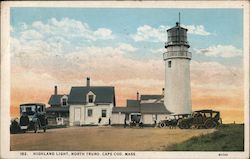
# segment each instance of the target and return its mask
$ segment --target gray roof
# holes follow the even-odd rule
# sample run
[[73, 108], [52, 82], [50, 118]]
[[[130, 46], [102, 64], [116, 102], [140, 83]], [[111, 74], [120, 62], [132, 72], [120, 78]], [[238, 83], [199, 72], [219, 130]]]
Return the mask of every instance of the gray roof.
[[120, 113], [118, 112], [125, 113], [139, 113], [140, 111], [140, 107], [113, 107], [112, 112], [113, 113]]
[[114, 87], [100, 86], [88, 86], [90, 87], [84, 86], [86, 87], [72, 87], [69, 95], [68, 102], [70, 104], [86, 104], [86, 96], [90, 91], [92, 92], [96, 95], [96, 99], [95, 99], [94, 103], [111, 103], [113, 102], [115, 106], [115, 92]]
[[113, 113], [120, 113], [118, 112], [125, 113], [134, 113], [151, 114], [170, 114], [171, 112], [166, 109], [164, 104], [162, 103], [141, 103], [140, 106], [136, 107], [113, 107], [112, 112]]
[[47, 108], [46, 107], [46, 112], [69, 112], [69, 107], [68, 106], [64, 107], [59, 106], [61, 107], [53, 106], [52, 106]]
[[144, 100], [155, 99], [159, 100], [163, 98], [165, 96], [161, 95], [141, 95], [141, 100]]
[[162, 103], [142, 103], [141, 106], [141, 113], [148, 114], [156, 113], [159, 114], [170, 114], [171, 112], [167, 110], [164, 104]]
[[139, 107], [140, 105], [140, 101], [138, 100], [127, 100], [127, 107]]
[[[51, 96], [48, 103], [50, 105], [61, 105], [61, 98], [65, 95], [51, 95]], [[66, 96], [68, 96], [67, 94]]]
[[125, 113], [136, 113], [140, 112], [140, 101], [138, 100], [133, 100], [129, 99], [128, 101], [127, 99], [127, 106], [125, 107], [113, 107], [112, 112], [115, 113], [120, 113], [118, 112]]

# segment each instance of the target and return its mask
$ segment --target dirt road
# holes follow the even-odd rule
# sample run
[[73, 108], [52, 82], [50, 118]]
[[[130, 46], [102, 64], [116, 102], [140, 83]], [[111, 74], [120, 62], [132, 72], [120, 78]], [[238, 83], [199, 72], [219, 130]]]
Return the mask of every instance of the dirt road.
[[189, 139], [194, 136], [198, 136], [204, 134], [210, 133], [214, 131], [213, 129], [208, 130], [185, 130], [175, 129], [145, 128], [141, 129], [137, 128], [128, 128], [100, 127], [72, 127], [68, 128], [54, 129], [49, 129], [46, 133], [40, 132], [39, 133], [27, 132], [24, 134], [11, 134], [10, 139], [11, 150], [39, 150], [62, 151], [66, 150], [73, 151], [85, 151], [110, 150], [117, 151], [128, 150], [126, 151], [133, 150], [137, 151], [144, 150], [148, 151], [153, 150], [163, 150], [167, 146], [171, 144], [176, 143], [182, 142]]

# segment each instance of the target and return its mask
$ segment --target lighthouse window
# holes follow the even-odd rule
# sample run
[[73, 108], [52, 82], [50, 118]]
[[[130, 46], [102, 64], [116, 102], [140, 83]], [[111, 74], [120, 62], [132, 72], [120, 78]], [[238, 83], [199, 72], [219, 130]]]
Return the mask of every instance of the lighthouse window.
[[168, 68], [171, 68], [171, 61], [168, 61]]

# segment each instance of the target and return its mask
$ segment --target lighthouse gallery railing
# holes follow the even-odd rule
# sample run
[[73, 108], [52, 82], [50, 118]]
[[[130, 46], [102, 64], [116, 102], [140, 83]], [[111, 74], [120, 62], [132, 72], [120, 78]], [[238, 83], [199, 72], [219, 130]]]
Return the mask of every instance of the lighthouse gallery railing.
[[172, 58], [186, 58], [191, 59], [192, 57], [192, 53], [187, 51], [170, 51], [163, 53], [163, 55], [164, 60], [166, 60]]

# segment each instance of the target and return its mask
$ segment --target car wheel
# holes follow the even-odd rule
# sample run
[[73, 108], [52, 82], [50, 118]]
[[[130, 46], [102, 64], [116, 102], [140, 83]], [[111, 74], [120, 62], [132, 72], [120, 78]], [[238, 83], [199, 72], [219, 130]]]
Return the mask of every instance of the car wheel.
[[187, 122], [183, 121], [180, 121], [179, 126], [180, 129], [189, 129], [190, 127], [190, 126]]
[[163, 128], [167, 125], [163, 122], [162, 122], [159, 124], [160, 128]]
[[142, 128], [143, 128], [143, 123], [139, 123], [139, 127]]
[[205, 128], [208, 129], [215, 128], [217, 126], [216, 122], [211, 119], [207, 119], [209, 120], [206, 120], [205, 124]]

